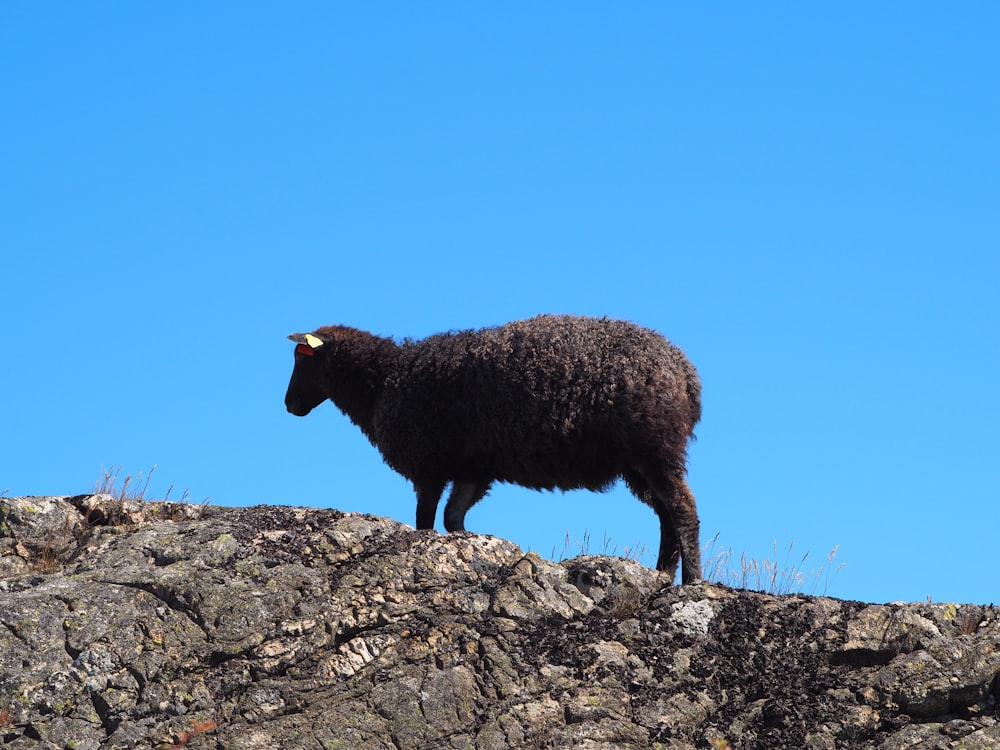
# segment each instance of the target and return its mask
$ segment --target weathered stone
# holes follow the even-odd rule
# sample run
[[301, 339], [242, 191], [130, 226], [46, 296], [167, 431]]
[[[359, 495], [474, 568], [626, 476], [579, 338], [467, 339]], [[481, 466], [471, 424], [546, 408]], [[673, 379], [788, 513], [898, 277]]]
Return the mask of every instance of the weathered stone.
[[321, 510], [267, 507], [221, 509], [118, 501], [105, 495], [67, 498], [0, 498], [0, 737], [5, 747], [144, 748], [349, 748], [353, 750], [559, 748], [1000, 748], [1000, 612], [980, 605], [871, 605], [799, 596], [776, 597], [705, 584], [675, 589], [662, 575], [630, 561], [592, 555], [554, 564], [500, 539], [464, 533], [441, 536], [376, 517]]

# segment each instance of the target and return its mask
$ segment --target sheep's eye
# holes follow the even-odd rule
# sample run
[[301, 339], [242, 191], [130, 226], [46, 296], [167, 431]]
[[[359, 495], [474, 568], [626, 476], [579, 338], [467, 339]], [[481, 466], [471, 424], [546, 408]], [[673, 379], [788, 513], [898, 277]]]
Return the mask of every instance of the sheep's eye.
[[314, 356], [314, 349], [306, 344], [300, 344], [296, 346], [295, 353], [300, 354], [307, 356]]

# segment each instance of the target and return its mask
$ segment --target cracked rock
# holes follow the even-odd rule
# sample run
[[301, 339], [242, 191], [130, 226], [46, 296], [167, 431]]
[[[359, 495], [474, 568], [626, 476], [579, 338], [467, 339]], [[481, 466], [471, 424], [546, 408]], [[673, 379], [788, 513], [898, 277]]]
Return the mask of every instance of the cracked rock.
[[349, 748], [363, 750], [557, 748], [1000, 748], [1000, 614], [991, 607], [947, 604], [875, 605], [801, 596], [772, 596], [705, 584], [680, 587], [632, 561], [592, 555], [554, 564], [501, 539], [465, 533], [440, 535], [369, 515], [283, 507], [223, 508], [116, 502], [108, 496], [0, 498], [0, 743], [9, 748]]

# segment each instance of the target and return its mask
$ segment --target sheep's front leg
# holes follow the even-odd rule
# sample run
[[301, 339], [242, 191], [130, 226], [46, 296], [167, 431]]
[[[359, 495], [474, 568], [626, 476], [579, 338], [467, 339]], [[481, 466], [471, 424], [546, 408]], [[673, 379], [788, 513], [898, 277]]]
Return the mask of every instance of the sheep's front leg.
[[483, 498], [490, 488], [491, 482], [487, 481], [479, 482], [456, 482], [453, 485], [444, 513], [445, 528], [448, 532], [465, 530], [464, 525], [464, 519], [467, 512], [473, 505]]
[[445, 486], [445, 482], [429, 481], [414, 481], [414, 488], [417, 496], [416, 529], [433, 529], [434, 525], [437, 507]]

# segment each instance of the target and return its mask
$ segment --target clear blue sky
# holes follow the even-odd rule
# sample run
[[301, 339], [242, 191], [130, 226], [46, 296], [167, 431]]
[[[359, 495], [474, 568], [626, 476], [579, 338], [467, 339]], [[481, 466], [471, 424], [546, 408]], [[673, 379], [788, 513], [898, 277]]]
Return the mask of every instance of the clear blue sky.
[[[152, 495], [171, 485], [223, 505], [296, 504], [375, 513], [414, 523], [413, 493], [332, 403], [299, 420], [282, 403], [293, 356], [286, 334], [339, 322], [402, 338], [556, 312], [622, 317], [656, 328], [688, 351], [704, 380], [704, 417], [690, 458], [690, 481], [699, 501], [703, 538], [763, 560], [794, 541], [793, 560], [809, 550], [808, 570], [837, 545], [843, 568], [828, 593], [861, 600], [1000, 601], [997, 561], [1000, 398], [1000, 6], [994, 3], [687, 3], [58, 3], [5, 3], [0, 11], [0, 352], [0, 489], [9, 495], [85, 493], [108, 465], [153, 473]], [[546, 494], [500, 486], [468, 515], [468, 528], [509, 538], [546, 556], [588, 533], [592, 549], [658, 544], [656, 517], [620, 487], [607, 494]]]

